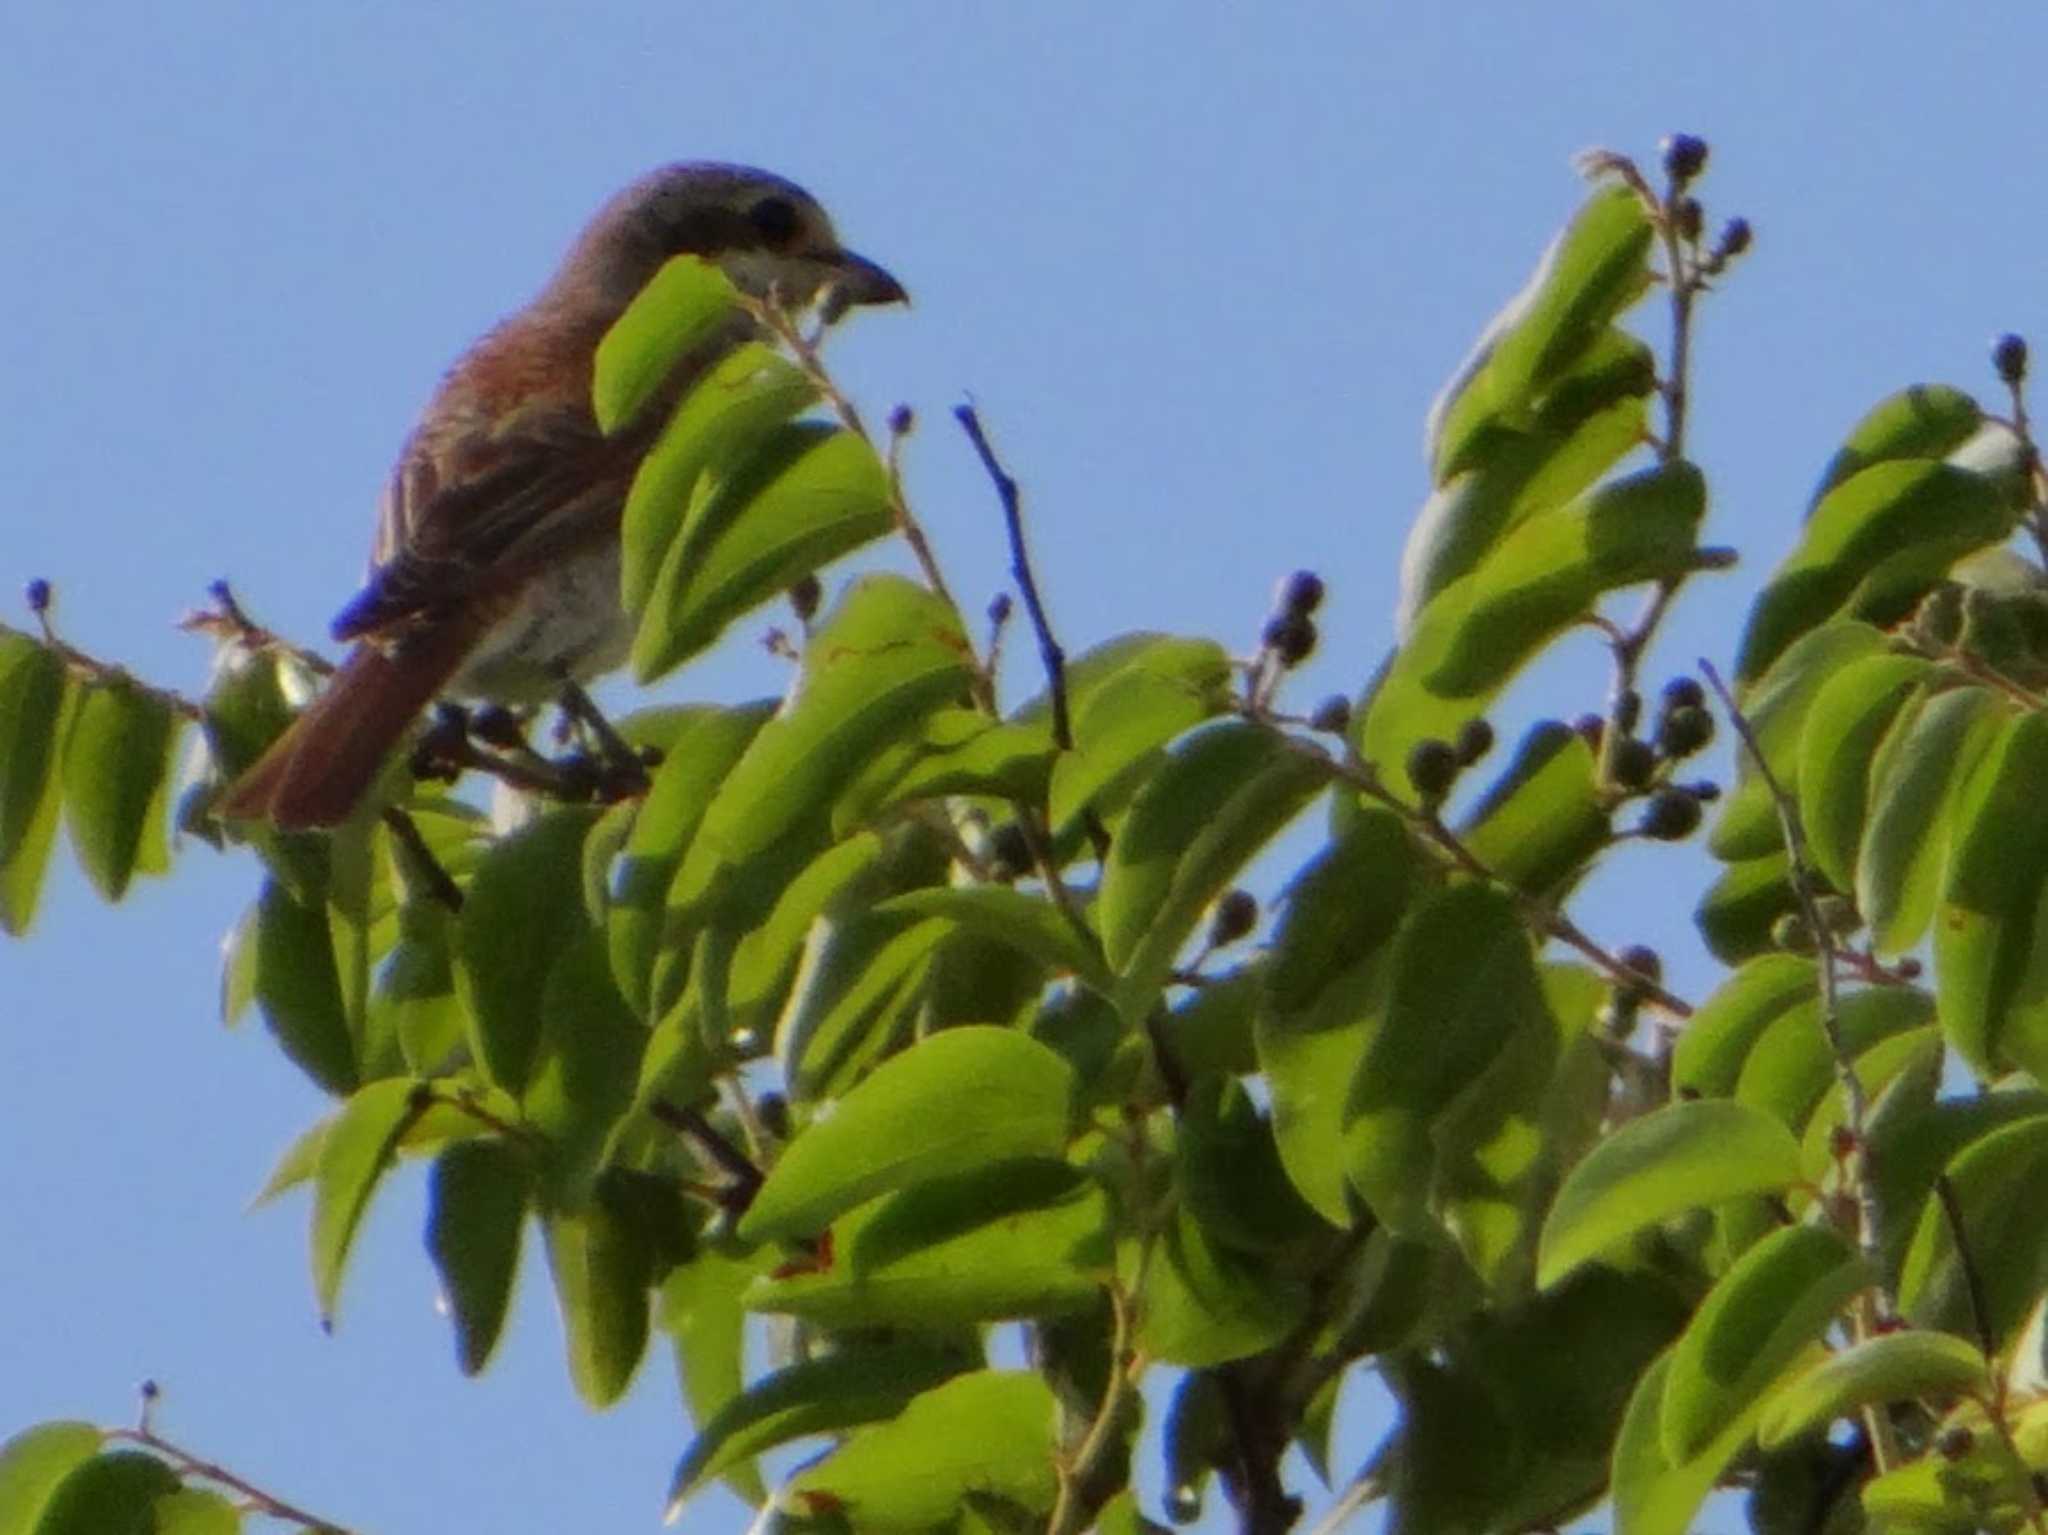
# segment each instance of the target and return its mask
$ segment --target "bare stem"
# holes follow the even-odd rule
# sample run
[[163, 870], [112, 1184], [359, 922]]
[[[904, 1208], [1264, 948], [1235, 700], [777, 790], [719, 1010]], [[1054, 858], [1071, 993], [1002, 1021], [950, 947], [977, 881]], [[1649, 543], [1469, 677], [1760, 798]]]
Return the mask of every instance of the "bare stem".
[[182, 1478], [203, 1480], [227, 1489], [245, 1501], [249, 1508], [265, 1516], [293, 1523], [322, 1535], [348, 1535], [343, 1526], [321, 1518], [259, 1488], [224, 1467], [190, 1453], [159, 1435], [146, 1424], [133, 1429], [121, 1428], [110, 1430], [106, 1437], [143, 1446], [165, 1460]]
[[1113, 1440], [1134, 1379], [1143, 1373], [1144, 1359], [1131, 1353], [1133, 1303], [1119, 1284], [1112, 1283], [1108, 1292], [1112, 1315], [1109, 1374], [1097, 1412], [1071, 1458], [1064, 1458], [1057, 1464], [1058, 1490], [1055, 1505], [1046, 1528], [1049, 1535], [1075, 1535], [1088, 1516], [1083, 1504], [1087, 1483]]

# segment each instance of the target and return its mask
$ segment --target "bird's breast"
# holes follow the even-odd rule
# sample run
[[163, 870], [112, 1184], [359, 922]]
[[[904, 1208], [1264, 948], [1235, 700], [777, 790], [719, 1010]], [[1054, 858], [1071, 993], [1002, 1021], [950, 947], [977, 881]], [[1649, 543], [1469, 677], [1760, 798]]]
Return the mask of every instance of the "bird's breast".
[[457, 676], [453, 691], [509, 704], [537, 702], [553, 696], [564, 679], [586, 680], [621, 666], [629, 652], [633, 629], [620, 605], [620, 552], [615, 541], [561, 561], [523, 586], [512, 608], [487, 633]]

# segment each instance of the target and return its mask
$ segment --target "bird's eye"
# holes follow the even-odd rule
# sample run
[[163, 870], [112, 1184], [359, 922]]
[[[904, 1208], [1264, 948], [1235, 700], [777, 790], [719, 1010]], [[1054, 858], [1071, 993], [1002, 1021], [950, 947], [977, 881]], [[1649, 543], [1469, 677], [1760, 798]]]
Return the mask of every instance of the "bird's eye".
[[778, 196], [767, 196], [753, 204], [746, 217], [770, 249], [778, 249], [788, 245], [799, 232], [801, 221], [797, 208], [789, 199]]

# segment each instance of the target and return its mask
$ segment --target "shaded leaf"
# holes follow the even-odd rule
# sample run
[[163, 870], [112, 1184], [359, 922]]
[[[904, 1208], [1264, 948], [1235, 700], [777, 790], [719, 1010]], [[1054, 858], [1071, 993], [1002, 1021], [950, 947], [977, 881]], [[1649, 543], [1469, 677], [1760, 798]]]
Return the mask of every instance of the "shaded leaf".
[[1108, 993], [1111, 982], [1101, 953], [1089, 934], [1064, 917], [1048, 897], [1001, 885], [929, 887], [894, 897], [875, 908], [881, 912], [917, 917], [937, 917], [1015, 948], [1057, 975], [1072, 975], [1099, 992]]
[[1857, 852], [1864, 833], [1874, 760], [1891, 728], [1935, 671], [1933, 665], [1915, 655], [1880, 655], [1854, 661], [1833, 675], [1813, 698], [1800, 736], [1797, 801], [1811, 856], [1821, 872], [1837, 891], [1855, 890]]
[[0, 929], [19, 936], [30, 926], [58, 822], [63, 786], [59, 748], [70, 726], [77, 691], [69, 687], [64, 663], [56, 653], [18, 632], [0, 628]]
[[1191, 1368], [1216, 1365], [1258, 1353], [1278, 1342], [1305, 1318], [1310, 1300], [1306, 1284], [1275, 1272], [1275, 1266], [1219, 1246], [1183, 1206], [1159, 1239], [1145, 1272], [1139, 1302], [1139, 1345], [1146, 1358]]
[[[2048, 1117], [2030, 1115], [1982, 1134], [1957, 1153], [1946, 1167], [1959, 1207], [1969, 1259], [1980, 1277], [1986, 1311], [1983, 1324], [2000, 1343], [2021, 1325], [2048, 1280], [2048, 1232], [2038, 1218], [2039, 1192], [2048, 1176]], [[1916, 1230], [1899, 1272], [1898, 1301], [1903, 1314], [1925, 1325], [1975, 1333], [1977, 1322], [1962, 1251], [1940, 1200], [1931, 1196], [1921, 1205]]]
[[598, 1182], [592, 1198], [578, 1209], [549, 1212], [542, 1219], [546, 1250], [563, 1321], [570, 1377], [580, 1397], [593, 1409], [609, 1406], [624, 1394], [645, 1352], [649, 1333], [650, 1289], [657, 1277], [655, 1235], [644, 1226], [622, 1188], [623, 1175], [615, 1168]]
[[288, 1057], [325, 1091], [339, 1097], [353, 1092], [361, 1080], [356, 1049], [342, 997], [329, 930], [328, 909], [324, 902], [300, 903], [276, 878], [266, 880], [256, 911], [253, 994], [266, 1023]]
[[518, 1269], [532, 1175], [526, 1159], [502, 1141], [480, 1139], [452, 1144], [438, 1156], [430, 1177], [426, 1245], [440, 1277], [454, 1325], [458, 1365], [465, 1374], [475, 1375], [484, 1368], [502, 1331]]
[[[673, 1340], [678, 1377], [692, 1422], [701, 1430], [710, 1424], [744, 1391], [745, 1313], [740, 1294], [762, 1266], [759, 1257], [735, 1258], [707, 1246], [670, 1272], [661, 1287], [657, 1323]], [[766, 1490], [750, 1461], [731, 1463], [723, 1473], [733, 1490], [752, 1504], [765, 1501]]]
[[1772, 1398], [1758, 1425], [1758, 1440], [1766, 1448], [1774, 1447], [1866, 1405], [1989, 1391], [1989, 1369], [1981, 1352], [1962, 1339], [1939, 1332], [1913, 1330], [1879, 1336], [1835, 1354], [1790, 1383]]
[[168, 788], [179, 723], [164, 699], [124, 679], [102, 681], [82, 690], [64, 745], [65, 820], [82, 868], [104, 898], [118, 901], [138, 867], [160, 873], [169, 865], [165, 841]]
[[0, 1445], [0, 1531], [7, 1535], [31, 1535], [52, 1493], [72, 1471], [96, 1454], [105, 1440], [103, 1431], [93, 1424], [76, 1421], [48, 1421], [17, 1432]]
[[329, 1124], [320, 1141], [314, 1176], [314, 1204], [311, 1235], [315, 1288], [323, 1326], [332, 1329], [344, 1265], [371, 1200], [386, 1171], [395, 1163], [398, 1140], [428, 1104], [418, 1083], [393, 1077], [371, 1083], [353, 1095]]
[[841, 1352], [791, 1365], [762, 1377], [720, 1411], [688, 1446], [671, 1479], [668, 1517], [708, 1481], [782, 1444], [899, 1415], [909, 1401], [969, 1367], [957, 1350], [917, 1341], [883, 1344], [854, 1342]]
[[33, 1535], [157, 1535], [153, 1506], [160, 1497], [180, 1490], [179, 1476], [160, 1458], [140, 1451], [123, 1449], [99, 1454], [77, 1465], [51, 1490]]

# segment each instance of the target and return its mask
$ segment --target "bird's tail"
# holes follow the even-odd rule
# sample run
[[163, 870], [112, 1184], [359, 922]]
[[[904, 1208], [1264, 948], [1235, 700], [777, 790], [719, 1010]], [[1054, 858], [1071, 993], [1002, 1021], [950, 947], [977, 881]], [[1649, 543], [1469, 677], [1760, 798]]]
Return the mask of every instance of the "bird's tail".
[[264, 820], [284, 829], [327, 827], [345, 821], [372, 786], [389, 755], [430, 700], [450, 682], [479, 637], [476, 625], [452, 620], [409, 635], [403, 651], [395, 657], [367, 643], [356, 647], [318, 696], [269, 749], [224, 792], [213, 811], [225, 819]]

